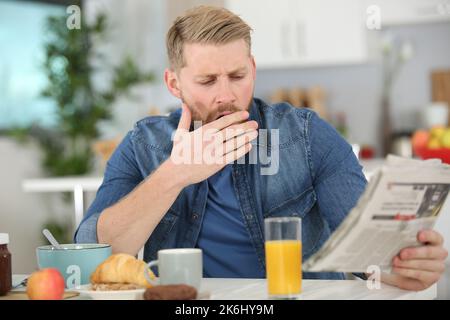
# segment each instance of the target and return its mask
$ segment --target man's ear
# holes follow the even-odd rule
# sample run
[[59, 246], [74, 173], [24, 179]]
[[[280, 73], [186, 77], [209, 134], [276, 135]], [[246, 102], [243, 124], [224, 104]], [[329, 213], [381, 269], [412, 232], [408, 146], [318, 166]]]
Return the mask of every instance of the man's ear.
[[168, 89], [169, 90], [171, 94], [180, 99], [181, 99], [181, 92], [179, 86], [179, 81], [177, 75], [175, 71], [169, 69], [165, 69], [164, 76], [164, 80]]

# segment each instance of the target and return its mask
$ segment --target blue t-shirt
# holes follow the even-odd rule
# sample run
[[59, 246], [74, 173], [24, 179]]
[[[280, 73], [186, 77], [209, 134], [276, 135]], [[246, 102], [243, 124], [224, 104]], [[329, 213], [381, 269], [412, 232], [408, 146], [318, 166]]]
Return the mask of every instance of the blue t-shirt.
[[260, 278], [264, 276], [258, 266], [257, 256], [245, 225], [233, 185], [231, 165], [228, 165], [207, 180], [209, 189], [207, 202], [198, 241], [197, 246], [203, 250], [203, 267], [204, 277], [239, 278]]

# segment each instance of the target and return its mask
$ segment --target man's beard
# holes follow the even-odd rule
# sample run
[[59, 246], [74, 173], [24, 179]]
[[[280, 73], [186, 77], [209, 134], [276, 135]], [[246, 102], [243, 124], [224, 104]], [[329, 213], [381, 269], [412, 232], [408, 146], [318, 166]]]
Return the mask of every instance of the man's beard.
[[207, 110], [208, 108], [203, 105], [198, 105], [188, 102], [181, 93], [181, 98], [182, 102], [186, 104], [191, 111], [191, 115], [192, 121], [201, 121], [202, 125], [214, 121], [223, 116], [222, 113], [227, 112], [233, 113], [240, 111], [248, 111], [250, 108], [253, 101], [253, 94], [245, 107], [238, 106], [234, 104], [223, 104], [219, 106], [216, 110], [208, 114], [201, 114], [200, 110]]

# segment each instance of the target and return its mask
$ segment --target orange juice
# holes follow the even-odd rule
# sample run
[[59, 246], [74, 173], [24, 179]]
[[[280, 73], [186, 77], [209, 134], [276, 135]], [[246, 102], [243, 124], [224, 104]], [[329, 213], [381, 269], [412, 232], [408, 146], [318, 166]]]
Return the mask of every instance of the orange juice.
[[265, 242], [266, 262], [266, 269], [269, 295], [289, 296], [289, 295], [301, 294], [302, 273], [301, 269], [302, 263], [302, 245], [300, 240], [270, 240]]

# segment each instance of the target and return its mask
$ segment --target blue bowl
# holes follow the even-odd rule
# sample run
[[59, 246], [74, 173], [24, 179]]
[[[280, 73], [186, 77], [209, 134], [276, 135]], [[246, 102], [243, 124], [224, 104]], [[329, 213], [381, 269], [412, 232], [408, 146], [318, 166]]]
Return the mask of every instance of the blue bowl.
[[108, 258], [112, 253], [111, 245], [106, 244], [62, 244], [60, 250], [50, 245], [48, 246], [41, 246], [36, 249], [37, 260], [39, 269], [50, 268], [55, 268], [59, 270], [64, 277], [66, 288], [72, 288], [79, 285], [90, 284], [90, 275], [94, 272], [98, 265]]

